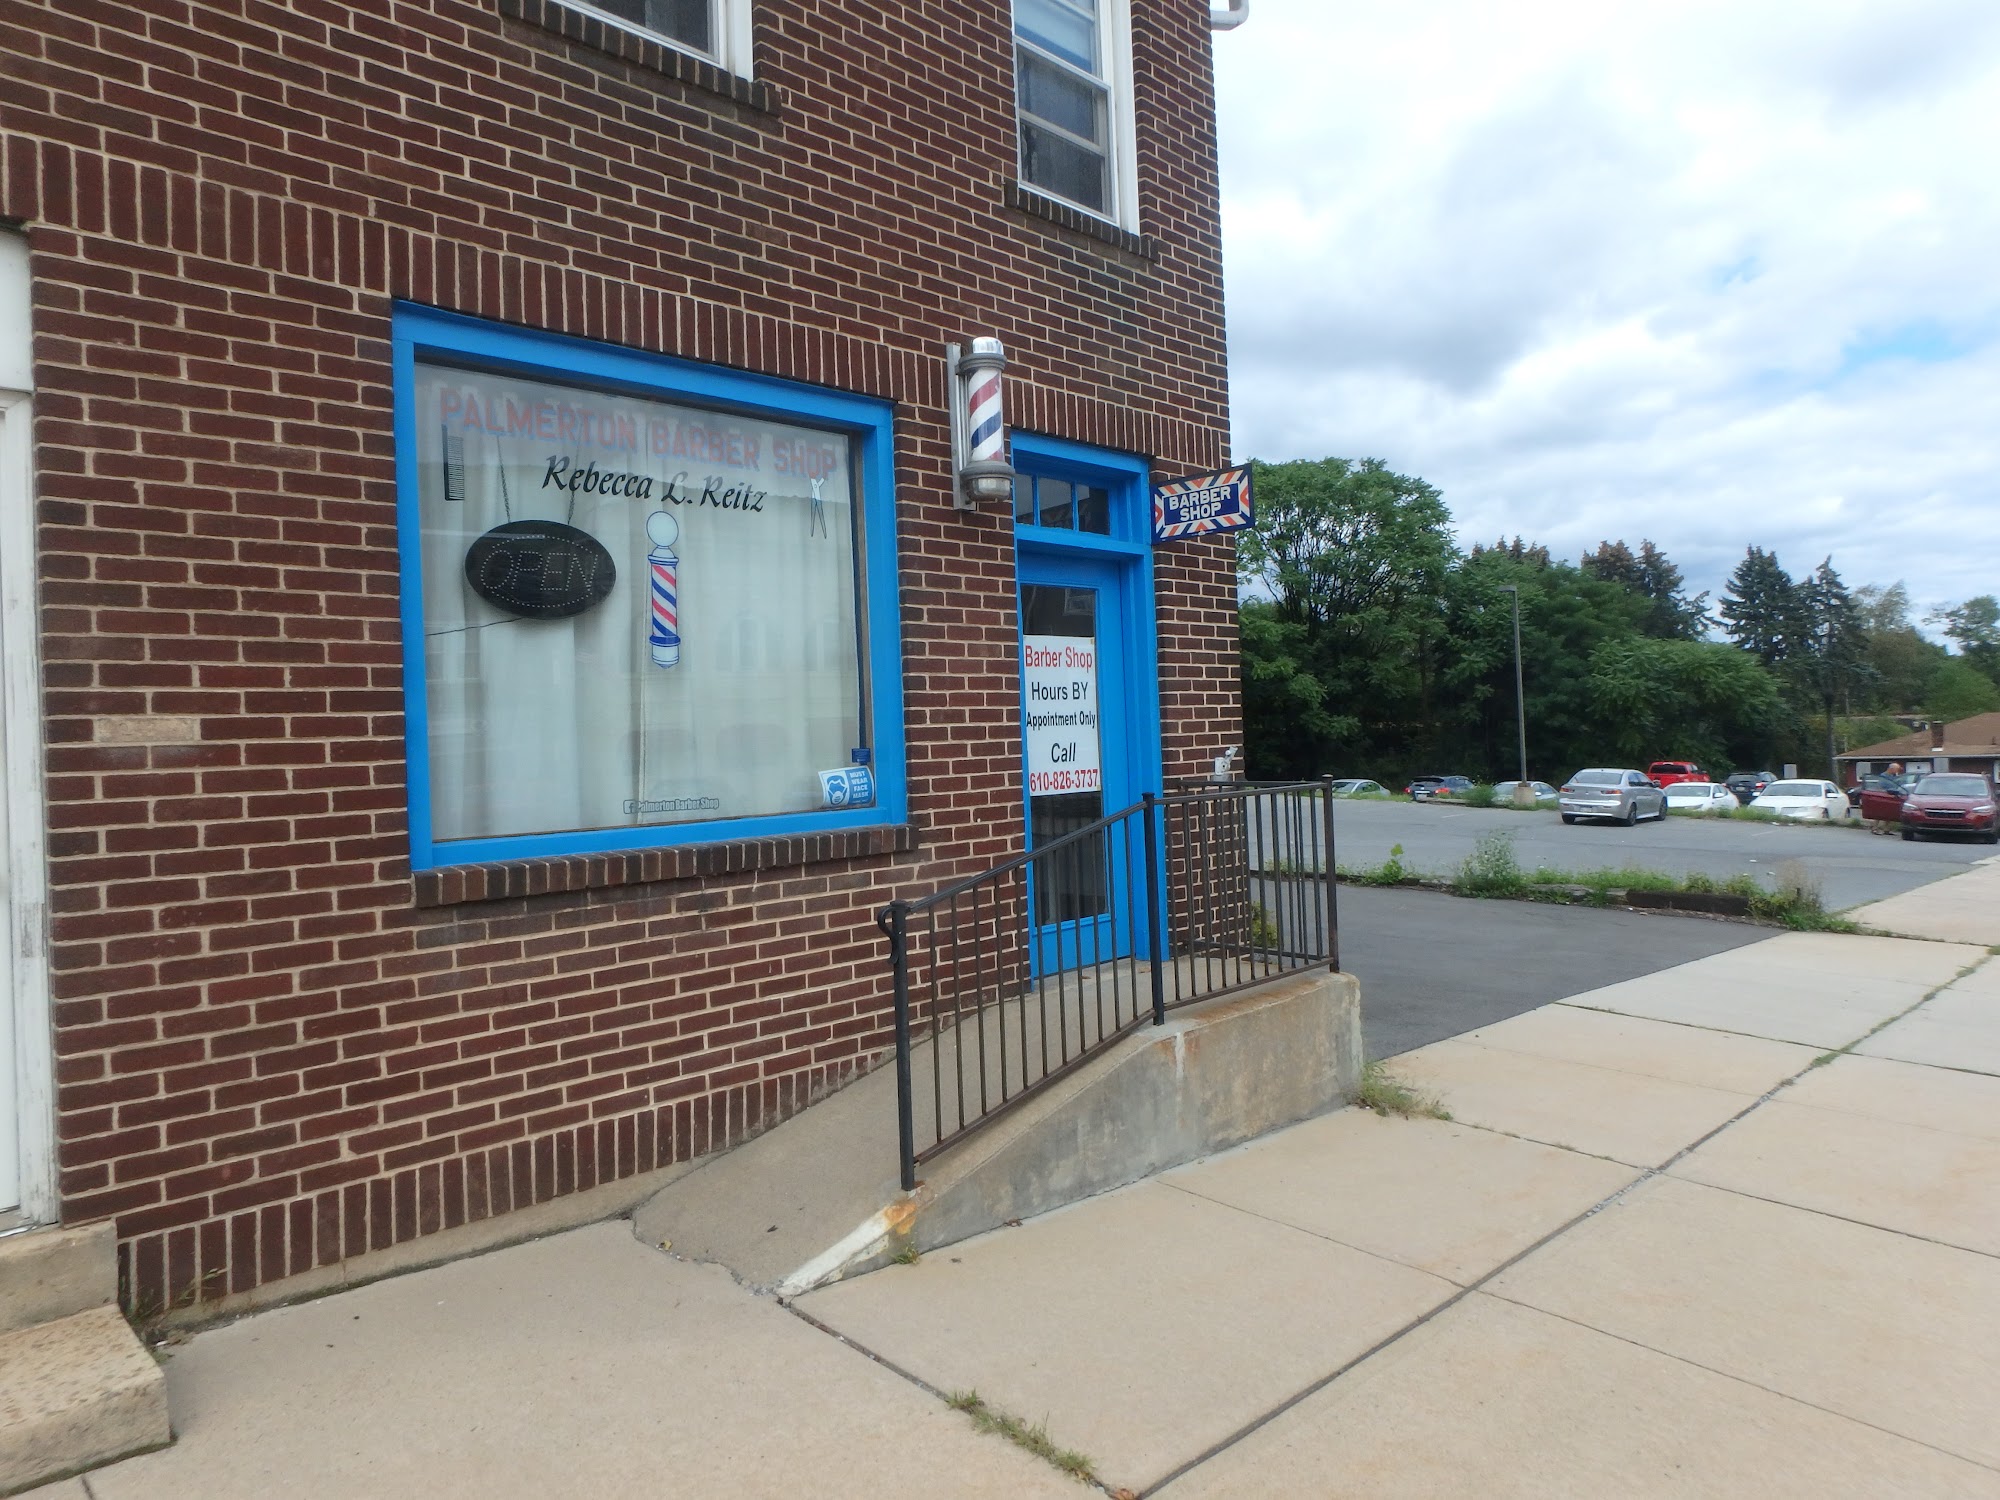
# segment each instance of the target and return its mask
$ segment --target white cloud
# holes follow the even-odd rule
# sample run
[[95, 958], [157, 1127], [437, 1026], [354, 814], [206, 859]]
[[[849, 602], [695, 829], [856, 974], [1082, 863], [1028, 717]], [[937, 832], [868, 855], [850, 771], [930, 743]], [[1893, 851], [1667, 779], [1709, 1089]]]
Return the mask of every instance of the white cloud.
[[1520, 533], [1574, 557], [1607, 536], [1658, 542], [1699, 587], [1716, 589], [1748, 544], [1773, 548], [1796, 575], [1829, 553], [1850, 584], [1906, 580], [1920, 606], [1995, 590], [2000, 559], [2000, 273], [2000, 8], [1989, 0], [1629, 1], [1496, 6], [1460, 0], [1257, 0], [1249, 25], [1216, 38], [1237, 453], [1261, 457], [1374, 456], [1440, 486], [1467, 542]]

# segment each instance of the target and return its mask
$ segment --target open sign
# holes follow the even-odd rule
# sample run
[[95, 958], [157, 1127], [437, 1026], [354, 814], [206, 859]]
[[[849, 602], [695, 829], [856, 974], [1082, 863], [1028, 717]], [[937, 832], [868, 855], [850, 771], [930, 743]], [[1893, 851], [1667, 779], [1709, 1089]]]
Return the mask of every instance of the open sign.
[[519, 521], [502, 524], [478, 537], [467, 550], [464, 567], [467, 583], [481, 598], [513, 614], [529, 618], [558, 619], [576, 615], [605, 599], [615, 583], [616, 567], [607, 549], [588, 533], [567, 524], [550, 521]]

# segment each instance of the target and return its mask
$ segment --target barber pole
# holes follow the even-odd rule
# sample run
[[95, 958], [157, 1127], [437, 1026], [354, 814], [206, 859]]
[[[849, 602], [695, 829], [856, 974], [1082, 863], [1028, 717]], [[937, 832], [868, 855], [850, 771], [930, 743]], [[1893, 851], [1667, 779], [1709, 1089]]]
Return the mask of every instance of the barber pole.
[[681, 638], [678, 629], [678, 556], [672, 549], [678, 538], [678, 523], [674, 516], [664, 510], [648, 517], [647, 534], [654, 545], [648, 556], [650, 575], [650, 623], [648, 642], [653, 664], [669, 669], [679, 663]]
[[1004, 431], [1001, 370], [989, 367], [977, 370], [970, 382], [968, 396], [970, 427], [970, 459], [973, 464], [1001, 462]]

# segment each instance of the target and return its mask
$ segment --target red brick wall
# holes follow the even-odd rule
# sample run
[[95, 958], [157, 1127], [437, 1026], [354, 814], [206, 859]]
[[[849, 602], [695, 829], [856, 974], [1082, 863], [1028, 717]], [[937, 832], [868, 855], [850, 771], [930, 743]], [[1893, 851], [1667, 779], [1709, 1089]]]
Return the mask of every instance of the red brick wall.
[[[1171, 474], [1221, 463], [1227, 427], [1206, 10], [1194, 0], [1134, 0], [1143, 238], [1111, 243], [1006, 205], [1014, 162], [1007, 0], [758, 1], [755, 94], [651, 49], [615, 56], [534, 25], [541, 0], [0, 0], [0, 213], [27, 227], [33, 265], [61, 1187], [66, 1220], [117, 1216], [134, 1307], [215, 1296], [713, 1149], [794, 1109], [873, 1060], [887, 1036], [878, 904], [1017, 850], [1021, 835], [1012, 545], [1007, 517], [951, 510], [940, 356], [945, 339], [996, 332], [1010, 347], [1012, 424], [1152, 455]], [[740, 852], [710, 872], [673, 862], [575, 881], [525, 868], [420, 905], [407, 865], [387, 328], [392, 298], [878, 395], [895, 401], [912, 833]], [[1190, 774], [1237, 736], [1233, 576], [1226, 544], [1165, 551], [1158, 574], [1169, 775]], [[99, 743], [103, 718], [191, 716], [196, 743]]]

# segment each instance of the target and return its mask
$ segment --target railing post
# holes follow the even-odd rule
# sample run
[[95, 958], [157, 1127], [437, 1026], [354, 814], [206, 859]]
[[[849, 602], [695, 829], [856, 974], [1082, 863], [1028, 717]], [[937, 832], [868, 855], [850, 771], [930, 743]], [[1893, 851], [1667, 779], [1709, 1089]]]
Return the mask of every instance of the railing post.
[[1145, 837], [1146, 877], [1151, 993], [1154, 1026], [1164, 1026], [1166, 1021], [1162, 929], [1165, 919], [1161, 898], [1160, 848], [1156, 822], [1157, 796], [1149, 790], [1142, 797]]
[[917, 1186], [914, 1132], [911, 1029], [906, 941], [907, 902], [895, 901], [884, 911], [889, 923], [885, 928], [890, 941], [893, 980], [900, 1165], [900, 1180], [903, 1191], [913, 1191]]
[[1329, 970], [1336, 973], [1340, 971], [1337, 914], [1337, 897], [1334, 834], [1333, 777], [1321, 777], [1323, 824], [1323, 871]]

